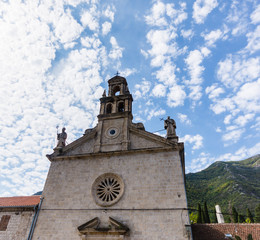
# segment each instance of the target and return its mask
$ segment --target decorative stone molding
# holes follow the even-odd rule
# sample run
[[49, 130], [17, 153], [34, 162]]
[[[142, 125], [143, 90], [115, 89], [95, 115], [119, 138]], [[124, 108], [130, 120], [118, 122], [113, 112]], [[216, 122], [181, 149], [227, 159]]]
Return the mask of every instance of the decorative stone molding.
[[90, 239], [88, 238], [98, 239], [102, 238], [103, 239], [108, 239], [104, 237], [108, 236], [110, 240], [119, 240], [124, 239], [124, 235], [129, 235], [129, 228], [123, 224], [116, 220], [111, 217], [109, 217], [108, 226], [106, 227], [100, 227], [100, 219], [97, 217], [85, 223], [78, 227], [79, 234], [82, 236], [82, 239]]
[[94, 182], [92, 186], [92, 194], [95, 201], [97, 205], [104, 207], [108, 207], [113, 205], [119, 201], [122, 196], [124, 192], [124, 184], [122, 178], [117, 175], [113, 173], [105, 173], [98, 177]]

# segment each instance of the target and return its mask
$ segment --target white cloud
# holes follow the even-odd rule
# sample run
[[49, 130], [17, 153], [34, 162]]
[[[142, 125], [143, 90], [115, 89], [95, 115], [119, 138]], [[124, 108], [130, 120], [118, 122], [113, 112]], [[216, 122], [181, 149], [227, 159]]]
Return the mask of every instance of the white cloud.
[[206, 42], [206, 45], [212, 47], [213, 47], [216, 41], [222, 38], [223, 38], [223, 32], [219, 29], [215, 30], [214, 30], [207, 34], [202, 34], [203, 37]]
[[102, 34], [105, 35], [106, 35], [110, 32], [112, 25], [111, 23], [106, 21], [106, 23], [105, 21], [102, 25]]
[[119, 46], [115, 37], [112, 36], [110, 39], [110, 44], [111, 42], [112, 47], [111, 51], [109, 53], [109, 57], [114, 60], [116, 60], [122, 57], [123, 48], [119, 47]]
[[260, 21], [260, 4], [259, 4], [250, 16], [251, 19], [253, 24], [258, 24]]
[[159, 26], [163, 26], [167, 25], [167, 22], [164, 16], [166, 8], [165, 10], [165, 4], [160, 1], [158, 1], [152, 6], [151, 13], [151, 14], [146, 16], [145, 19], [145, 20], [148, 25]]
[[182, 2], [184, 3], [181, 3], [181, 7], [178, 11], [175, 7], [174, 9], [174, 4], [166, 4], [166, 13], [172, 20], [173, 18], [173, 22], [176, 26], [177, 25], [181, 23], [185, 20], [186, 20], [188, 16], [186, 12], [185, 11], [186, 7], [186, 3]]
[[134, 94], [133, 92], [134, 96], [134, 97], [136, 100], [140, 98], [146, 98], [148, 93], [150, 92], [151, 84], [151, 82], [144, 80], [139, 84], [136, 84], [135, 87]]
[[173, 65], [169, 62], [166, 62], [155, 74], [157, 79], [165, 85], [168, 86], [174, 86], [172, 85], [176, 84], [175, 67], [175, 65]]
[[193, 29], [185, 30], [182, 29], [181, 31], [181, 35], [185, 38], [190, 39], [193, 37], [194, 33], [192, 30]]
[[235, 105], [233, 99], [231, 98], [226, 98], [222, 99], [216, 99], [214, 102], [214, 104], [211, 104], [211, 108], [214, 112], [215, 114], [219, 114], [224, 112], [227, 111], [231, 111], [235, 109]]
[[249, 83], [244, 84], [239, 90], [234, 98], [233, 98], [239, 109], [245, 112], [259, 113], [260, 111], [260, 93], [259, 95], [260, 89], [260, 77], [257, 81]]
[[166, 86], [162, 84], [155, 84], [157, 85], [153, 88], [152, 93], [152, 95], [156, 97], [164, 97], [166, 94]]
[[114, 6], [108, 6], [102, 13], [105, 17], [109, 18], [112, 23], [114, 21], [115, 7]]
[[255, 53], [256, 51], [260, 50], [260, 26], [257, 26], [255, 30], [255, 31], [247, 33], [246, 35], [248, 39], [248, 43], [245, 49], [246, 51], [247, 49], [250, 53], [251, 54]]
[[152, 57], [151, 64], [152, 67], [158, 67], [163, 66], [166, 61], [169, 57], [169, 56], [173, 56], [177, 54], [177, 50], [175, 45], [172, 41], [172, 38], [173, 39], [177, 36], [175, 32], [170, 29], [165, 29], [167, 30], [150, 30], [147, 35], [147, 39], [149, 43], [150, 43], [152, 47], [148, 52], [151, 57]]
[[127, 77], [137, 72], [137, 70], [135, 68], [131, 69], [129, 68], [127, 68], [120, 71], [120, 73], [121, 76]]
[[189, 73], [191, 77], [190, 81], [188, 81], [188, 84], [197, 85], [197, 84], [201, 84], [203, 80], [201, 76], [205, 68], [202, 66], [201, 65], [201, 64], [203, 60], [203, 56], [199, 50], [193, 50], [195, 51], [191, 51], [188, 56], [185, 60], [189, 70]]
[[206, 153], [202, 152], [199, 156], [199, 157], [192, 159], [190, 166], [186, 166], [186, 171], [189, 172], [197, 172], [202, 170], [206, 168], [213, 163], [219, 161], [236, 161], [243, 160], [247, 158], [251, 157], [257, 154], [259, 154], [260, 144], [260, 143], [256, 143], [254, 146], [250, 147], [246, 147], [244, 146], [240, 148], [236, 151], [231, 153], [226, 153], [221, 155], [217, 157], [213, 157], [208, 153]]
[[150, 110], [147, 118], [147, 120], [151, 120], [151, 118], [161, 116], [166, 114], [166, 111], [165, 110], [160, 108], [161, 109], [157, 110], [152, 109], [151, 112]]
[[193, 5], [193, 17], [196, 23], [200, 24], [203, 23], [208, 14], [216, 7], [217, 7], [218, 3], [217, 0], [196, 0], [196, 1]]
[[234, 120], [234, 123], [238, 125], [239, 126], [243, 127], [250, 121], [254, 118], [255, 114], [251, 114], [253, 113], [250, 114], [242, 115], [238, 117]]
[[89, 29], [93, 31], [97, 31], [99, 27], [99, 25], [98, 18], [100, 13], [98, 11], [96, 6], [94, 4], [90, 9], [83, 12], [81, 16], [81, 23], [82, 23], [84, 27], [88, 27]]
[[232, 117], [232, 115], [230, 114], [228, 115], [224, 118], [224, 122], [226, 125], [230, 124]]
[[187, 115], [180, 113], [176, 114], [178, 115], [178, 119], [179, 118], [181, 123], [185, 123], [187, 125], [191, 125], [191, 121], [188, 117]]
[[192, 144], [192, 149], [195, 150], [199, 149], [203, 147], [203, 137], [201, 135], [197, 134], [193, 136], [188, 134], [186, 135], [182, 138], [179, 140], [185, 143]]
[[229, 55], [224, 61], [219, 62], [218, 66], [217, 75], [220, 81], [227, 87], [232, 88], [236, 88], [242, 84], [246, 82], [249, 82], [255, 79], [260, 76], [260, 58], [253, 58], [243, 59], [243, 57], [239, 56], [233, 56]]
[[72, 16], [69, 10], [65, 13], [61, 15], [63, 16], [60, 17], [55, 25], [55, 26], [54, 30], [55, 34], [59, 39], [61, 43], [69, 43], [73, 41], [78, 38], [83, 30], [83, 27], [79, 24], [77, 22]]
[[244, 133], [245, 129], [237, 129], [233, 130], [224, 134], [222, 137], [223, 141], [225, 141], [227, 145], [230, 145], [232, 143], [236, 143], [240, 138], [243, 133]]
[[175, 85], [169, 89], [169, 93], [167, 95], [167, 104], [169, 107], [173, 107], [182, 106], [184, 103], [185, 97], [186, 99], [186, 94], [184, 90], [183, 89], [184, 87], [179, 85]]
[[209, 99], [214, 99], [218, 97], [223, 93], [225, 92], [223, 88], [217, 86], [217, 84], [213, 84], [212, 86], [206, 88], [205, 90], [206, 94], [208, 94]]

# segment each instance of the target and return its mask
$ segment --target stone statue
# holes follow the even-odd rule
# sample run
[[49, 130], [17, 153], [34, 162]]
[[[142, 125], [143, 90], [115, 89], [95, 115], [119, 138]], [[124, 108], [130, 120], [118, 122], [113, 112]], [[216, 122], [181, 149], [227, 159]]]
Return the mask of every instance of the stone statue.
[[65, 146], [66, 145], [67, 133], [65, 132], [66, 128], [64, 126], [62, 129], [62, 133], [57, 133], [57, 138], [58, 142], [57, 144], [57, 148], [61, 148]]
[[170, 118], [170, 116], [168, 116], [168, 117], [164, 122], [164, 128], [167, 129], [167, 133], [166, 137], [169, 138], [176, 137], [176, 133], [175, 128], [176, 130], [176, 124], [174, 120]]

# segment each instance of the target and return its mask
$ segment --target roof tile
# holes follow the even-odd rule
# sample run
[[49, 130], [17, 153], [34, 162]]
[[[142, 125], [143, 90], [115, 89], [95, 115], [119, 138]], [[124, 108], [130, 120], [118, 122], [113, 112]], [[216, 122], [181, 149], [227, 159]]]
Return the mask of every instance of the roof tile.
[[27, 206], [34, 206], [38, 204], [39, 204], [41, 195], [35, 195], [33, 196], [27, 196], [9, 197], [0, 197], [0, 208], [3, 207], [10, 207]]

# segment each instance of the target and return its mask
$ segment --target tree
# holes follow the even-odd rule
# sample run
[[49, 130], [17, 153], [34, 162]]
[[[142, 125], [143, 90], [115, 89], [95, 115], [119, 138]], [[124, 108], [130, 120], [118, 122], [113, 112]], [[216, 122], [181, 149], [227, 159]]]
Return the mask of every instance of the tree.
[[233, 205], [232, 210], [232, 215], [233, 221], [234, 223], [238, 223], [238, 213]]
[[217, 217], [216, 213], [217, 215], [216, 210], [215, 208], [214, 210], [213, 221], [211, 222], [216, 223], [218, 223]]
[[260, 223], [260, 202], [255, 209], [255, 221], [253, 222], [257, 223]]
[[204, 215], [205, 219], [204, 217], [205, 223], [210, 223], [210, 219], [207, 207], [207, 203], [205, 201], [204, 204]]
[[197, 223], [202, 223], [202, 212], [200, 204], [198, 202], [198, 208], [197, 219]]
[[244, 216], [240, 214], [238, 216], [238, 222], [240, 223], [244, 223], [245, 221]]
[[246, 222], [253, 223], [254, 223], [253, 215], [252, 214], [249, 209], [248, 207], [247, 210], [247, 219], [245, 220], [249, 219], [250, 220]]
[[253, 240], [252, 234], [248, 234], [247, 239], [248, 240]]
[[190, 216], [190, 220], [191, 224], [197, 223], [197, 215], [199, 214], [192, 212], [191, 212], [189, 216]]
[[228, 216], [225, 222], [227, 223], [231, 223], [231, 218], [229, 217]]
[[242, 240], [239, 236], [235, 235], [235, 239], [238, 240]]

